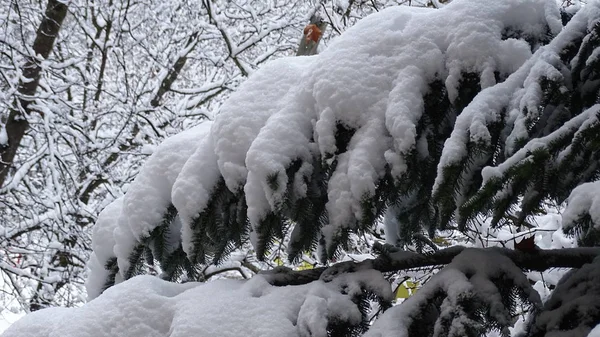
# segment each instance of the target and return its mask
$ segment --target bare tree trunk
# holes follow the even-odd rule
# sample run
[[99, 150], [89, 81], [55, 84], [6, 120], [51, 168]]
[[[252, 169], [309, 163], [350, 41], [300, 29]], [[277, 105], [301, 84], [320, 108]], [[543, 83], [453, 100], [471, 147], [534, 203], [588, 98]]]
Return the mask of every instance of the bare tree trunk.
[[157, 92], [155, 96], [151, 101], [151, 106], [156, 109], [160, 104], [160, 102], [165, 94], [170, 91], [172, 84], [174, 83], [183, 67], [184, 67], [187, 61], [187, 57], [188, 55], [198, 43], [198, 32], [194, 32], [188, 39], [185, 48], [188, 48], [188, 52], [180, 56], [169, 71], [168, 75], [163, 79]]
[[18, 91], [20, 95], [16, 102], [18, 107], [11, 109], [5, 126], [8, 138], [8, 145], [4, 147], [0, 147], [0, 188], [4, 183], [22, 139], [29, 127], [27, 119], [27, 115], [31, 112], [30, 105], [38, 87], [41, 74], [41, 68], [38, 59], [38, 55], [44, 59], [47, 59], [51, 52], [62, 23], [67, 13], [67, 5], [57, 0], [48, 0], [44, 16], [37, 31], [36, 37], [33, 44], [33, 50], [36, 55], [31, 55], [27, 60], [22, 70], [24, 78], [28, 79], [19, 83]]

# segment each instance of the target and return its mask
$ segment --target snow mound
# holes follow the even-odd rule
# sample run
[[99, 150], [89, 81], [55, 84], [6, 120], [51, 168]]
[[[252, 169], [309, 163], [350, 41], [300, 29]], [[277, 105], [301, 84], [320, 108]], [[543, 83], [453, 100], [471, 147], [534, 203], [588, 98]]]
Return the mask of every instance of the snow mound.
[[108, 263], [112, 258], [116, 258], [113, 249], [116, 243], [113, 234], [114, 231], [117, 226], [120, 214], [121, 216], [123, 197], [117, 199], [107, 206], [103, 210], [99, 215], [92, 232], [92, 253], [88, 262], [89, 275], [86, 284], [86, 288], [89, 300], [95, 298], [104, 290], [105, 283], [109, 276], [109, 271], [106, 267]]
[[[356, 282], [373, 276], [362, 273], [353, 281], [349, 275], [344, 281], [336, 280], [327, 283], [320, 281], [300, 286], [276, 287], [269, 285], [264, 277], [258, 275], [247, 281], [229, 280], [219, 280], [207, 283], [195, 283], [175, 284], [150, 276], [139, 276], [110, 288], [99, 297], [79, 308], [50, 308], [31, 313], [15, 323], [4, 333], [3, 337], [106, 337], [118, 336], [139, 337], [177, 337], [200, 336], [228, 337], [247, 336], [265, 337], [296, 336], [326, 337], [328, 321], [333, 320], [351, 325], [361, 324], [362, 316], [357, 306], [351, 299], [354, 293], [360, 291]], [[389, 285], [384, 292], [391, 301], [392, 294]], [[346, 295], [341, 293], [342, 287], [348, 290]], [[379, 273], [378, 278], [385, 281]]]

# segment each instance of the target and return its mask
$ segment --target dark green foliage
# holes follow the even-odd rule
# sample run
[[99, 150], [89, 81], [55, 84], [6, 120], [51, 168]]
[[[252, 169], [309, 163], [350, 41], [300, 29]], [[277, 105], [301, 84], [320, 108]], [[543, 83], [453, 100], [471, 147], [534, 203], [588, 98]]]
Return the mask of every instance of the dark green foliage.
[[386, 174], [379, 182], [375, 190], [374, 196], [370, 198], [364, 198], [361, 203], [362, 214], [359, 223], [358, 231], [359, 231], [371, 228], [372, 224], [381, 219], [388, 205], [389, 201], [394, 199], [397, 194], [396, 187], [394, 184], [394, 180], [389, 169], [386, 169]]
[[[179, 232], [173, 233], [173, 222], [176, 221], [177, 211], [172, 204], [167, 209], [160, 225], [154, 229], [151, 233], [135, 246], [129, 257], [129, 269], [122, 275], [126, 279], [149, 272], [149, 267], [154, 267], [157, 262], [161, 272], [161, 278], [171, 281], [179, 281], [184, 275], [190, 279], [196, 279], [198, 274], [195, 268], [183, 250], [180, 243]], [[105, 264], [105, 269], [110, 272], [103, 291], [114, 284], [116, 275], [119, 271], [116, 258], [112, 258]]]
[[408, 158], [414, 165], [409, 165], [407, 177], [401, 177], [396, 184], [400, 186], [415, 186], [417, 190], [416, 198], [419, 204], [414, 206], [411, 210], [403, 210], [403, 219], [398, 219], [403, 225], [400, 233], [401, 237], [407, 238], [409, 242], [413, 241], [413, 233], [418, 232], [418, 228], [425, 227], [430, 237], [438, 229], [445, 229], [452, 222], [457, 200], [456, 196], [464, 190], [470, 190], [477, 171], [469, 168], [476, 162], [481, 161], [480, 154], [476, 151], [470, 151], [471, 155], [458, 164], [443, 168], [445, 179], [435, 195], [430, 194], [437, 175], [437, 166], [443, 149], [444, 141], [450, 136], [455, 119], [481, 89], [479, 83], [479, 75], [474, 73], [466, 73], [460, 81], [458, 95], [454, 103], [450, 103], [446, 89], [441, 81], [436, 81], [430, 84], [430, 91], [424, 98], [425, 107], [423, 116], [417, 128], [418, 133], [417, 137], [427, 136], [428, 156], [424, 157], [420, 156], [416, 152]]
[[156, 259], [159, 263], [164, 264], [166, 259], [169, 254], [169, 250], [170, 248], [168, 244], [170, 234], [171, 235], [179, 235], [179, 233], [171, 233], [171, 225], [175, 218], [177, 214], [176, 208], [171, 204], [167, 209], [161, 224], [153, 230], [150, 236], [148, 244], [152, 252], [152, 260]]
[[580, 109], [591, 106], [600, 102], [600, 96], [598, 93], [600, 86], [600, 60], [598, 57], [592, 58], [593, 53], [600, 45], [600, 22], [597, 22], [592, 29], [583, 39], [577, 57], [577, 61], [574, 65], [572, 71], [572, 84], [576, 92], [573, 98], [575, 107]]
[[185, 275], [185, 279], [191, 280], [195, 280], [199, 279], [199, 274], [196, 267], [191, 263], [180, 245], [162, 261], [160, 265], [162, 270], [160, 277], [165, 280], [175, 282], [181, 280]]
[[[407, 158], [408, 171], [401, 177], [396, 177], [393, 188], [387, 194], [389, 206], [397, 208], [396, 214], [399, 225], [399, 245], [414, 244], [419, 245], [420, 241], [413, 238], [417, 235], [427, 233], [432, 234], [437, 228], [432, 212], [431, 191], [437, 172], [437, 163], [441, 155], [445, 139], [450, 135], [455, 120], [459, 110], [450, 104], [446, 88], [442, 80], [436, 80], [429, 84], [429, 91], [424, 97], [424, 113], [417, 126], [417, 138], [425, 137], [427, 145], [428, 156], [421, 155], [414, 149]], [[467, 95], [463, 93], [463, 97]]]
[[128, 260], [129, 264], [129, 268], [123, 273], [124, 279], [128, 279], [137, 275], [140, 275], [144, 273], [144, 268], [145, 256], [149, 251], [149, 247], [144, 243], [138, 243], [133, 249], [130, 255]]
[[101, 290], [101, 292], [103, 292], [107, 289], [111, 287], [115, 284], [115, 278], [119, 271], [117, 263], [117, 259], [118, 258], [114, 257], [109, 259], [106, 263], [104, 267], [109, 273], [108, 277], [106, 278], [105, 283]]
[[[508, 224], [522, 225], [528, 216], [541, 213], [541, 205], [548, 199], [558, 203], [563, 202], [577, 185], [598, 179], [599, 175], [599, 122], [591, 120], [578, 124], [534, 150], [529, 152], [525, 158], [511, 167], [500, 177], [491, 179], [476, 193], [469, 198], [459, 209], [460, 219], [464, 222], [486, 211], [493, 215], [493, 224], [497, 226]], [[536, 111], [530, 111], [526, 108], [522, 111], [527, 126], [528, 136], [516, 141], [513, 153], [520, 149], [531, 139], [546, 137], [564, 125], [569, 120], [579, 115], [598, 102], [600, 83], [598, 71], [598, 60], [588, 61], [592, 50], [600, 45], [598, 35], [600, 25], [596, 24], [592, 30], [588, 32], [583, 41], [573, 41], [561, 54], [562, 63], [554, 66], [562, 73], [571, 75], [551, 79], [542, 77], [540, 84], [543, 94]], [[517, 205], [519, 209], [518, 214], [513, 214]], [[573, 58], [577, 60], [571, 68]]]
[[336, 126], [336, 132], [335, 137], [336, 141], [335, 146], [336, 144], [336, 150], [335, 155], [338, 155], [347, 151], [348, 146], [356, 130], [349, 128], [343, 124], [339, 123]]
[[241, 246], [242, 242], [246, 239], [248, 229], [247, 210], [247, 206], [242, 191], [232, 192], [226, 187], [224, 179], [220, 178], [214, 189], [211, 197], [205, 210], [197, 217], [193, 220], [191, 225], [192, 233], [193, 250], [190, 254], [190, 259], [193, 264], [205, 264], [210, 258], [212, 263], [219, 263], [236, 247]]
[[[303, 251], [310, 251], [315, 250], [318, 242], [320, 228], [328, 221], [325, 209], [325, 205], [327, 201], [327, 192], [326, 177], [332, 172], [321, 164], [321, 161], [318, 160], [313, 163], [313, 167], [311, 175], [298, 177], [307, 187], [306, 196], [301, 198], [295, 198], [293, 194], [289, 193], [286, 196], [284, 206], [284, 212], [294, 225], [288, 245], [288, 256], [290, 261], [296, 260]], [[295, 177], [299, 168], [298, 164], [290, 166], [298, 168], [295, 170], [288, 170], [288, 181], [292, 186], [288, 186], [288, 191], [293, 190], [295, 181]]]
[[162, 272], [160, 277], [166, 280], [173, 281], [180, 280], [184, 275], [190, 279], [196, 279], [198, 274], [196, 270], [189, 260], [180, 243], [174, 245], [174, 242], [178, 242], [180, 234], [177, 230], [178, 228], [173, 229], [173, 222], [176, 221], [177, 211], [173, 205], [170, 205], [167, 210], [160, 226], [154, 229], [150, 235], [147, 244], [150, 249], [148, 251], [151, 255], [151, 261], [148, 262], [149, 265], [153, 265], [152, 261], [157, 261]]
[[329, 245], [322, 236], [319, 240], [319, 245], [325, 248], [320, 251], [319, 259], [321, 263], [327, 263], [327, 261], [336, 261], [343, 252], [348, 249], [348, 244], [350, 229], [346, 228], [342, 228], [344, 229], [339, 229], [339, 231], [335, 233]]
[[210, 237], [214, 244], [213, 259], [212, 264], [220, 264], [234, 249], [240, 246], [246, 238], [246, 234], [248, 229], [247, 210], [246, 200], [241, 192], [234, 194], [228, 194], [228, 198], [224, 203], [223, 211], [220, 218], [217, 218], [216, 227], [214, 231], [209, 232]]
[[283, 225], [284, 223], [283, 218], [274, 213], [268, 213], [265, 218], [261, 220], [256, 229], [254, 234], [257, 238], [257, 243], [255, 248], [257, 256], [259, 260], [264, 260], [267, 251], [269, 250], [273, 243], [273, 240], [278, 239], [283, 240], [284, 234], [284, 230]]
[[570, 227], [565, 229], [565, 233], [569, 235], [574, 236], [578, 238], [578, 245], [582, 247], [587, 247], [600, 246], [600, 230], [595, 228], [590, 215], [586, 214], [579, 223], [579, 226]]
[[[424, 160], [418, 160], [413, 167], [409, 167], [409, 171], [424, 172], [423, 168], [427, 169], [427, 174], [421, 176], [417, 181], [423, 187], [417, 197], [422, 204], [421, 209], [416, 209], [417, 213], [409, 217], [409, 221], [414, 225], [405, 227], [409, 230], [417, 228], [417, 220], [419, 226], [425, 226], [431, 236], [439, 228], [445, 228], [453, 218], [453, 213], [455, 209], [456, 195], [463, 187], [464, 179], [460, 176], [471, 160], [467, 157], [462, 163], [444, 168], [445, 182], [439, 189], [439, 193], [431, 196], [431, 190], [437, 174], [437, 167], [442, 151], [444, 142], [450, 135], [456, 118], [480, 90], [478, 74], [468, 73], [463, 75], [459, 85], [458, 96], [453, 104], [449, 102], [446, 91], [441, 82], [435, 82], [430, 86], [431, 90], [424, 98], [425, 105], [424, 116], [420, 122], [418, 129], [429, 132], [428, 143], [429, 157]], [[400, 185], [404, 184], [403, 178], [397, 183]]]
[[561, 20], [564, 27], [570, 20], [573, 16], [575, 14], [567, 12], [566, 10], [561, 8], [560, 14], [561, 16]]
[[421, 302], [416, 308], [419, 316], [419, 324], [411, 324], [408, 328], [409, 336], [431, 336], [435, 327], [435, 323], [440, 314], [440, 308], [446, 295], [442, 289], [439, 289], [429, 297], [428, 301]]
[[[531, 47], [532, 51], [534, 51], [541, 46], [548, 44], [554, 36], [550, 31], [549, 27], [546, 27], [546, 31], [544, 36], [540, 37], [539, 35], [533, 35], [522, 30], [511, 26], [508, 26], [503, 29], [502, 36], [502, 40], [511, 39], [518, 39], [525, 40]], [[573, 15], [568, 14], [562, 10], [561, 13], [561, 17], [564, 26], [569, 20]]]
[[[360, 324], [356, 326], [349, 325], [348, 323], [335, 317], [329, 317], [327, 331], [328, 329], [328, 336], [335, 337], [356, 337], [361, 336], [369, 329], [370, 325], [369, 315], [372, 313], [372, 304], [377, 303], [381, 311], [383, 311], [391, 307], [391, 303], [377, 296], [374, 292], [369, 290], [366, 284], [361, 284], [362, 292], [351, 299], [357, 306], [362, 315], [362, 320]], [[347, 290], [342, 287], [341, 292], [343, 294], [347, 294]]]

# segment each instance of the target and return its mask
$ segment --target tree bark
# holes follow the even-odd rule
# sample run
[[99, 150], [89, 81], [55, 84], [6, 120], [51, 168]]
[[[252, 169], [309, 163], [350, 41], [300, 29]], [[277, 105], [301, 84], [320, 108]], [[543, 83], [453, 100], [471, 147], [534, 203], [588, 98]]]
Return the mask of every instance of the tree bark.
[[492, 248], [468, 248], [461, 246], [455, 246], [430, 254], [423, 254], [386, 248], [388, 252], [374, 259], [369, 259], [359, 262], [348, 261], [338, 263], [332, 266], [299, 271], [294, 271], [283, 266], [270, 271], [263, 272], [267, 277], [268, 282], [275, 286], [299, 285], [347, 272], [372, 269], [382, 272], [397, 272], [402, 270], [445, 265], [450, 263], [458, 255], [467, 249], [484, 249], [494, 251], [511, 259], [518, 267], [528, 270], [542, 271], [552, 268], [579, 268], [586, 264], [591, 262], [600, 255], [600, 248], [596, 247], [569, 248], [546, 250], [539, 250], [528, 252], [496, 247]]
[[163, 79], [157, 92], [155, 96], [151, 101], [151, 105], [154, 109], [158, 107], [164, 95], [171, 90], [172, 85], [176, 80], [180, 72], [185, 65], [187, 61], [188, 54], [194, 49], [198, 42], [198, 32], [194, 32], [188, 39], [185, 47], [188, 51], [179, 57], [169, 71], [168, 75]]
[[3, 186], [9, 171], [12, 166], [14, 158], [20, 145], [21, 141], [29, 127], [27, 116], [31, 111], [30, 105], [37, 90], [41, 75], [41, 67], [39, 62], [39, 58], [47, 59], [51, 52], [62, 23], [67, 13], [67, 5], [57, 0], [48, 0], [44, 16], [37, 31], [33, 46], [33, 50], [35, 54], [28, 57], [22, 69], [23, 76], [26, 80], [19, 81], [18, 91], [19, 97], [16, 101], [16, 108], [10, 110], [8, 118], [5, 126], [8, 139], [8, 144], [0, 148], [0, 187]]

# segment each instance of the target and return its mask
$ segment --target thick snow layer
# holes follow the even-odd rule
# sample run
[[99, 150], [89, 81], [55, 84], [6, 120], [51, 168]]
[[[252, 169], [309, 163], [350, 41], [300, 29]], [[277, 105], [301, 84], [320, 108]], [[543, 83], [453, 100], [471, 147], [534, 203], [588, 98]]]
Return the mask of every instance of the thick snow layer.
[[[282, 99], [296, 87], [311, 63], [311, 58], [292, 58], [268, 63], [246, 81], [241, 86], [222, 107], [208, 138], [201, 143], [185, 165], [173, 188], [172, 195], [173, 203], [179, 212], [183, 225], [183, 250], [190, 254], [192, 244], [190, 222], [206, 208], [211, 194], [219, 179], [223, 177], [228, 188], [235, 193], [243, 188], [248, 174], [246, 154], [257, 135], [269, 117], [282, 108], [286, 101]], [[264, 210], [268, 205], [260, 186], [256, 186], [256, 192], [252, 192], [252, 186], [245, 186], [248, 197], [249, 214], [251, 218], [255, 217], [255, 209]]]
[[[527, 1], [462, 0], [454, 2], [440, 10], [418, 9], [402, 6], [388, 8], [359, 22], [317, 56], [284, 59], [269, 64], [252, 75], [222, 108], [211, 131], [213, 150], [208, 145], [192, 157], [198, 166], [181, 174], [173, 192], [173, 200], [182, 217], [185, 233], [189, 233], [189, 221], [203, 211], [207, 204], [209, 195], [221, 175], [229, 189], [236, 192], [244, 185], [250, 221], [254, 227], [271, 211], [277, 211], [289, 192], [301, 195], [305, 189], [287, 190], [288, 180], [287, 169], [293, 161], [302, 160], [305, 172], [310, 173], [315, 154], [320, 154], [320, 161], [334, 156], [338, 164], [329, 181], [327, 211], [330, 224], [323, 228], [324, 237], [331, 240], [344, 227], [352, 227], [362, 216], [361, 201], [375, 193], [375, 188], [389, 166], [395, 176], [401, 176], [406, 170], [405, 156], [417, 147], [416, 126], [423, 113], [423, 97], [430, 82], [437, 79], [444, 81], [452, 99], [456, 97], [462, 72], [480, 73], [484, 88], [495, 84], [495, 72], [505, 77], [516, 71], [531, 57], [531, 46], [523, 40], [502, 37], [504, 30], [509, 29], [533, 36], [545, 36], [548, 26], [553, 34], [561, 29], [557, 6], [541, 0]], [[354, 131], [346, 152], [336, 155], [336, 131], [339, 125]], [[183, 235], [187, 252], [191, 249], [188, 234]], [[423, 141], [418, 151], [428, 153], [427, 145]], [[210, 161], [216, 155], [218, 172]], [[207, 177], [198, 177], [207, 171]]]
[[89, 300], [97, 297], [101, 292], [107, 279], [109, 272], [105, 268], [106, 263], [112, 258], [116, 257], [113, 250], [115, 243], [113, 233], [118, 224], [118, 220], [121, 214], [123, 197], [117, 199], [107, 206], [99, 215], [92, 232], [92, 253], [88, 263], [89, 275], [86, 284], [86, 288]]
[[6, 310], [4, 310], [0, 309], [0, 335], [11, 325], [18, 320], [24, 316], [24, 314], [22, 313], [14, 313], [7, 308]]
[[[298, 336], [327, 337], [326, 329], [329, 318], [356, 324], [361, 322], [362, 317], [356, 305], [351, 300], [351, 295], [359, 290], [358, 282], [374, 276], [365, 274], [357, 275], [355, 282], [351, 279], [352, 274], [348, 274], [347, 279], [328, 282], [319, 281], [300, 286], [276, 287], [269, 285], [262, 276], [256, 276], [247, 281], [219, 280], [207, 283], [194, 283], [176, 284], [167, 282], [152, 276], [139, 276], [110, 288], [99, 297], [80, 308], [53, 308], [41, 310], [28, 315], [14, 324], [5, 333], [3, 337], [110, 337], [116, 336], [139, 337], [180, 337], [199, 336], [232, 337], [244, 336], [251, 337], [291, 337]], [[390, 301], [392, 294], [389, 284], [384, 291]], [[341, 294], [342, 286], [350, 295]], [[385, 281], [379, 273], [377, 278]]]
[[219, 169], [222, 174], [229, 189], [233, 191], [239, 190], [245, 184], [248, 171], [246, 167], [247, 153], [258, 133], [272, 115], [283, 108], [286, 101], [284, 97], [292, 95], [311, 65], [313, 60], [309, 58], [290, 58], [276, 60], [265, 65], [240, 86], [222, 106], [211, 133], [214, 140], [214, 150], [217, 154]]
[[201, 210], [205, 209], [211, 194], [220, 176], [217, 165], [217, 161], [213, 146], [213, 141], [212, 137], [209, 133], [199, 145], [196, 150], [189, 158], [183, 167], [178, 178], [173, 185], [171, 197], [173, 205], [177, 208], [182, 225], [181, 229], [183, 248], [185, 252], [189, 252], [192, 248], [190, 228], [190, 222], [198, 215]]
[[6, 130], [6, 129], [3, 125], [1, 126], [0, 127], [0, 146], [6, 146], [8, 143], [8, 136]]
[[562, 215], [563, 226], [567, 228], [575, 226], [584, 216], [589, 215], [594, 226], [598, 229], [600, 229], [600, 181], [595, 181], [597, 182], [585, 183], [575, 188], [571, 193], [568, 199], [566, 208]]

